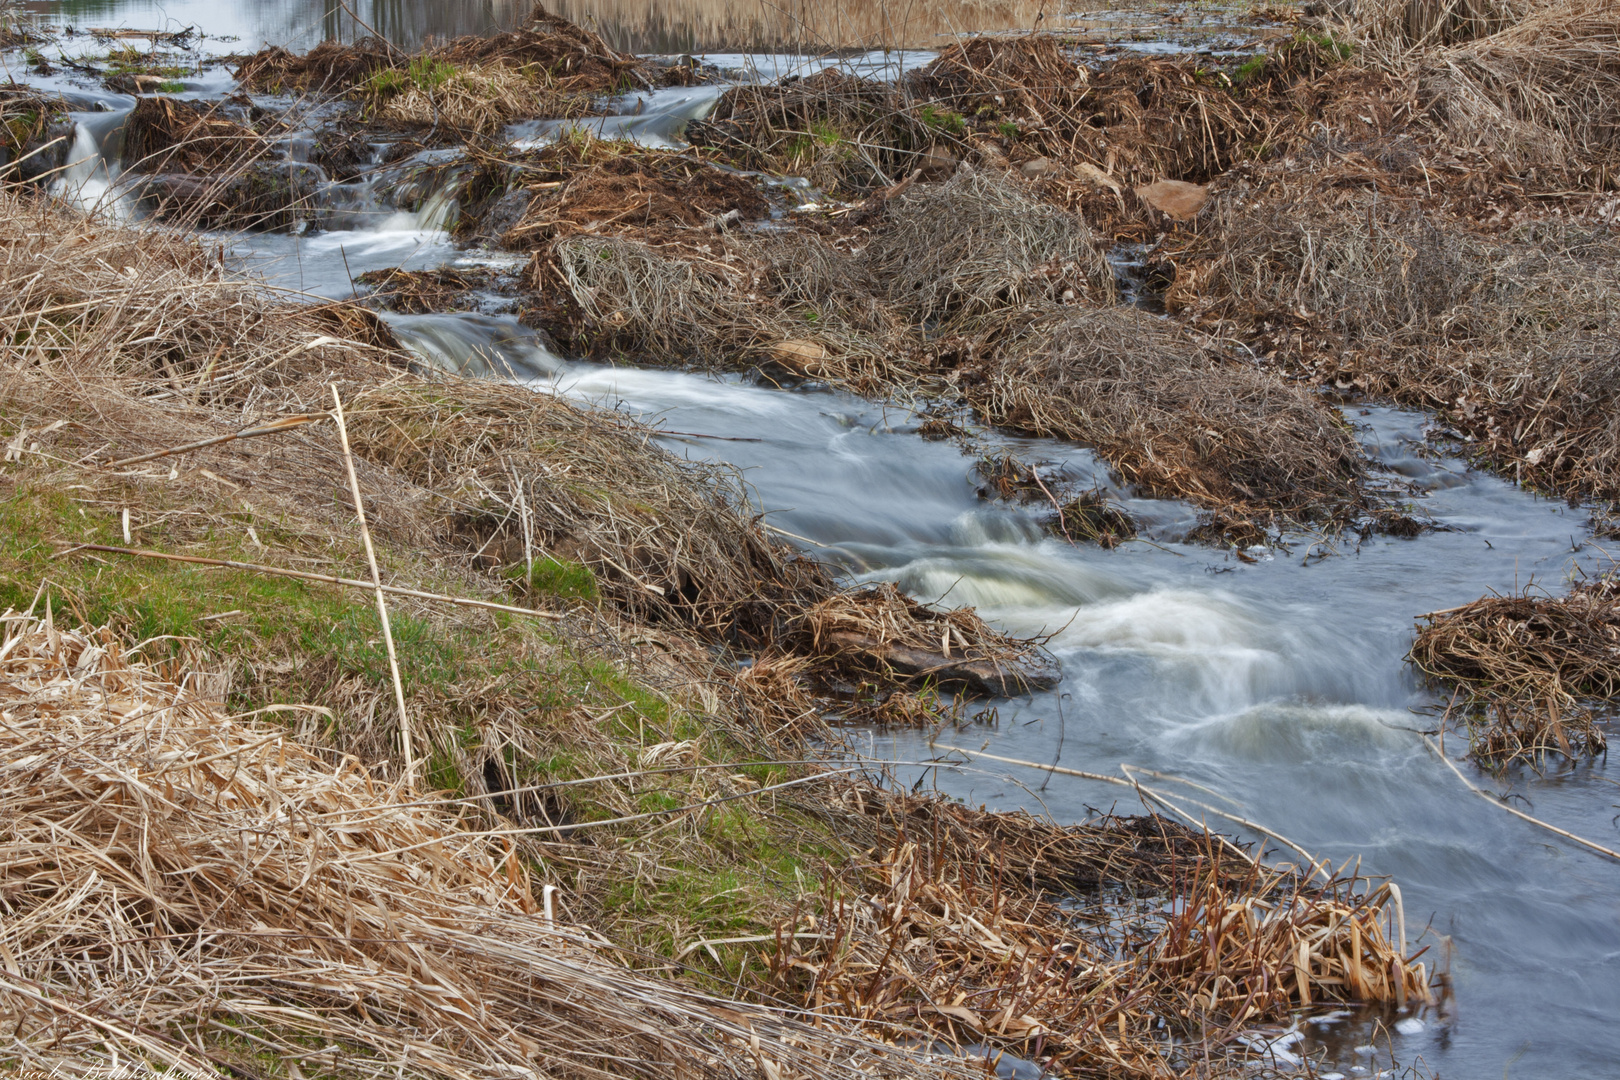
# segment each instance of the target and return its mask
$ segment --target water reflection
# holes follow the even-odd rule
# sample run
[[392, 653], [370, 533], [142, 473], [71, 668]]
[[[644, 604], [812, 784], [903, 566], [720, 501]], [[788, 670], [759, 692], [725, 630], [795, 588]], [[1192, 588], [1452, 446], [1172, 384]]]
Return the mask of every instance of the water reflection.
[[[899, 2], [852, 0], [554, 0], [548, 6], [559, 15], [598, 31], [614, 48], [637, 53], [718, 52], [937, 46], [943, 36], [972, 31], [1033, 28], [1044, 7], [1050, 20], [1061, 6], [1048, 0], [931, 0]], [[370, 32], [367, 26], [399, 45], [416, 47], [426, 39], [490, 33], [520, 25], [533, 9], [532, 0], [268, 0], [228, 3], [216, 0], [24, 0], [23, 9], [77, 28], [117, 27], [174, 30], [193, 25], [209, 36], [235, 38], [251, 48], [268, 42], [300, 50], [326, 40], [351, 41]]]
[[375, 31], [401, 46], [416, 47], [429, 37], [446, 38], [470, 34], [484, 35], [519, 25], [533, 8], [532, 0], [360, 0], [270, 0], [231, 3], [218, 0], [25, 0], [22, 8], [52, 21], [80, 29], [107, 27], [174, 31], [191, 25], [210, 37], [234, 38], [246, 49], [272, 43], [300, 51], [326, 40], [351, 41]]

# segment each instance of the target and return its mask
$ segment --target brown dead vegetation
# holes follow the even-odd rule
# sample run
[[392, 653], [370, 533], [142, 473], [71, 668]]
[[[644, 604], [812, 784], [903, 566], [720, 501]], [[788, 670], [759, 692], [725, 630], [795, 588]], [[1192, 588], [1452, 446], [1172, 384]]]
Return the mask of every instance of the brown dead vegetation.
[[[14, 377], [8, 395], [32, 417], [54, 414], [87, 425], [58, 434], [59, 453], [84, 454], [98, 444], [119, 458], [237, 430], [245, 408], [255, 417], [325, 412], [332, 378], [350, 383], [350, 442], [368, 469], [363, 478], [384, 504], [373, 525], [381, 536], [477, 576], [497, 570], [528, 577], [536, 565], [580, 566], [621, 615], [644, 624], [667, 625], [749, 653], [798, 646], [797, 619], [838, 592], [827, 570], [768, 538], [755, 519], [734, 471], [683, 462], [652, 446], [646, 430], [612, 413], [587, 410], [513, 384], [418, 373], [366, 310], [346, 307], [284, 309], [246, 283], [223, 280], [218, 266], [188, 241], [114, 229], [101, 231], [10, 194], [4, 209], [19, 226], [7, 255], [12, 266], [53, 265], [59, 273], [0, 304], [0, 325], [26, 342], [35, 366]], [[332, 486], [342, 474], [331, 432], [316, 424], [278, 437], [273, 448], [234, 443], [205, 454], [211, 474], [309, 517], [311, 507], [326, 507], [334, 524], [345, 518]], [[1016, 669], [1024, 647], [971, 620], [976, 644]], [[40, 324], [36, 313], [47, 306], [73, 315]], [[912, 617], [927, 622], [936, 616], [918, 607]]]
[[667, 233], [658, 241], [581, 235], [554, 242], [530, 267], [539, 293], [567, 300], [532, 314], [564, 347], [593, 355], [633, 354], [642, 362], [779, 367], [795, 375], [832, 380], [865, 394], [949, 396], [970, 403], [987, 422], [1094, 445], [1126, 478], [1158, 494], [1187, 498], [1253, 530], [1300, 519], [1347, 522], [1365, 505], [1358, 486], [1363, 467], [1353, 441], [1325, 404], [1197, 335], [1132, 309], [1112, 307], [1114, 284], [1098, 242], [1080, 217], [1043, 203], [1028, 184], [968, 168], [942, 184], [916, 184], [878, 200], [847, 242], [803, 231], [788, 235]]
[[1224, 357], [1208, 343], [1172, 324], [1133, 308], [1120, 307], [1078, 311], [1055, 308], [1037, 314], [1015, 313], [1003, 324], [997, 355], [972, 373], [965, 392], [987, 421], [1032, 434], [1068, 439], [1092, 446], [1130, 482], [1158, 495], [1184, 498], [1258, 525], [1315, 519], [1346, 522], [1363, 507], [1360, 483], [1365, 467], [1355, 442], [1342, 421], [1307, 391], [1292, 387], [1265, 370]]
[[[853, 789], [831, 807], [841, 828], [871, 844], [855, 896], [828, 890], [815, 907], [779, 929], [771, 962], [777, 979], [817, 1013], [854, 1018], [877, 1029], [924, 1027], [949, 1046], [971, 1044], [1032, 1059], [1065, 1075], [1160, 1077], [1226, 1069], [1217, 1046], [1245, 1025], [1305, 1005], [1351, 1000], [1428, 1000], [1427, 972], [1398, 954], [1398, 905], [1388, 887], [1359, 892], [1350, 881], [1319, 887], [1257, 867], [1202, 835], [1157, 819], [1108, 819], [1075, 828], [1058, 828], [1022, 814], [996, 814], [919, 797], [878, 800]], [[1118, 914], [1086, 907], [1083, 915], [1054, 902], [1056, 891], [1079, 887]], [[1168, 893], [1179, 897], [1176, 915], [1139, 905], [1136, 898]], [[1166, 1030], [1185, 1040], [1173, 1050]]]
[[385, 270], [365, 272], [355, 277], [355, 283], [371, 288], [364, 298], [367, 303], [392, 311], [409, 314], [471, 310], [476, 307], [475, 298], [469, 295], [475, 290], [490, 286], [496, 278], [494, 271], [444, 269], [413, 271], [391, 268]]
[[0, 87], [0, 180], [10, 182], [34, 180], [47, 175], [66, 162], [72, 137], [72, 126], [65, 124], [66, 104], [59, 99], [52, 99], [23, 86]]
[[504, 248], [533, 251], [554, 239], [576, 233], [615, 233], [634, 229], [720, 227], [742, 222], [755, 222], [767, 215], [771, 207], [754, 180], [715, 166], [695, 152], [666, 152], [631, 148], [624, 143], [587, 137], [566, 139], [519, 161], [515, 170], [509, 161], [498, 164], [498, 175], [481, 179], [490, 189], [526, 194], [526, 204], [518, 220], [496, 238]]
[[554, 16], [537, 5], [527, 27], [486, 37], [463, 37], [407, 55], [379, 38], [364, 38], [351, 45], [324, 41], [302, 57], [276, 46], [239, 59], [236, 75], [241, 85], [261, 92], [344, 95], [362, 100], [371, 119], [462, 134], [491, 133], [515, 119], [531, 117], [576, 117], [596, 112], [595, 99], [605, 94], [655, 86], [655, 80], [689, 81], [690, 73], [684, 68], [654, 70], [638, 58], [613, 51], [598, 35]]
[[165, 96], [138, 98], [124, 127], [123, 167], [146, 173], [178, 172], [203, 175], [228, 174], [264, 157], [270, 150], [270, 143], [254, 129], [224, 114], [226, 103], [205, 106]]
[[1410, 660], [1433, 681], [1456, 690], [1446, 716], [1460, 715], [1470, 732], [1472, 753], [1490, 764], [1503, 764], [1522, 759], [1534, 762], [1552, 753], [1574, 758], [1603, 753], [1608, 743], [1599, 722], [1612, 714], [1612, 702], [1620, 692], [1620, 590], [1611, 576], [1579, 584], [1563, 597], [1531, 594], [1485, 598], [1454, 610], [1425, 617], [1410, 653]]
[[750, 1003], [709, 996], [627, 968], [601, 936], [557, 918], [507, 834], [485, 835], [452, 800], [427, 799], [379, 780], [351, 757], [332, 765], [281, 730], [234, 718], [184, 684], [191, 673], [133, 659], [111, 634], [68, 630], [14, 614], [7, 615], [0, 688], [9, 717], [2, 741], [14, 762], [0, 789], [11, 825], [4, 842], [6, 973], [0, 977], [0, 998], [17, 1034], [10, 1053], [33, 1068], [142, 1061], [179, 1072], [251, 1071], [268, 1059], [353, 1077], [485, 1078], [535, 1070], [559, 1077], [754, 1077], [766, 1062], [773, 1074], [809, 1078], [942, 1076], [944, 1070], [821, 1023], [813, 1027]]

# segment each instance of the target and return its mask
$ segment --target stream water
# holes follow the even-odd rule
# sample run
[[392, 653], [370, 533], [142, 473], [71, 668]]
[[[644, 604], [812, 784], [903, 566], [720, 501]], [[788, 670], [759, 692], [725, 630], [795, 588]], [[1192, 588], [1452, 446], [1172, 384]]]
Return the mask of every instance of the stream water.
[[[1394, 877], [1404, 890], [1407, 924], [1450, 970], [1456, 1001], [1422, 1014], [1356, 1012], [1303, 1017], [1293, 1051], [1324, 1051], [1324, 1075], [1363, 1076], [1420, 1059], [1443, 1077], [1620, 1077], [1620, 869], [1494, 808], [1472, 794], [1420, 739], [1438, 702], [1403, 663], [1415, 616], [1535, 582], [1554, 592], [1603, 559], [1585, 532], [1585, 515], [1430, 452], [1424, 416], [1381, 407], [1350, 407], [1369, 457], [1444, 529], [1412, 539], [1296, 536], [1245, 559], [1183, 541], [1196, 516], [1189, 507], [1123, 491], [1087, 450], [1072, 445], [983, 434], [1082, 482], [1109, 485], [1144, 526], [1144, 539], [1111, 551], [1046, 537], [1031, 511], [981, 502], [959, 447], [918, 437], [913, 415], [822, 389], [781, 390], [730, 378], [577, 363], [553, 356], [535, 336], [495, 310], [485, 314], [390, 317], [396, 332], [430, 362], [476, 374], [510, 373], [537, 389], [626, 408], [682, 434], [662, 438], [672, 452], [738, 465], [768, 520], [856, 578], [891, 580], [922, 599], [971, 605], [1014, 634], [1048, 634], [1065, 676], [1057, 690], [1018, 700], [937, 736], [873, 731], [863, 737], [872, 756], [915, 761], [945, 745], [1111, 773], [1123, 763], [1173, 774], [1220, 794], [1170, 786], [1273, 828], [1336, 863], [1360, 857], [1363, 872]], [[398, 168], [328, 190], [320, 218], [302, 233], [228, 237], [235, 260], [281, 287], [323, 297], [349, 295], [354, 275], [380, 266], [516, 265], [511, 256], [457, 249], [444, 231], [455, 206], [402, 182]], [[970, 801], [1079, 820], [1098, 810], [1140, 811], [1117, 787], [981, 764], [981, 770], [898, 770]], [[1614, 846], [1620, 773], [1604, 762], [1493, 779], [1461, 766], [1478, 783], [1559, 826]], [[218, 32], [307, 46], [327, 13], [321, 3], [149, 5], [127, 2], [43, 5], [84, 24], [147, 25], [153, 11]], [[132, 100], [78, 88], [76, 165], [57, 182], [63, 198], [118, 203], [117, 126]], [[511, 3], [361, 3], [404, 44], [423, 32], [476, 31], [511, 20]], [[605, 134], [677, 142], [681, 123], [704, 112], [712, 90], [664, 91], [599, 122]], [[807, 60], [739, 55], [724, 65], [760, 78]], [[528, 124], [509, 135], [541, 141], [550, 129]]]

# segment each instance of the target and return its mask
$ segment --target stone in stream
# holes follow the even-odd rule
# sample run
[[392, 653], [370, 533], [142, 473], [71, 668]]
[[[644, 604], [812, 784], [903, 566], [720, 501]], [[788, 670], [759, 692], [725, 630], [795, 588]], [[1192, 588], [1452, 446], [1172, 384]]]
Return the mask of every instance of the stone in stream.
[[940, 146], [932, 146], [918, 158], [918, 179], [925, 182], [937, 182], [949, 179], [956, 172], [961, 160], [954, 154]]
[[1209, 201], [1209, 190], [1207, 186], [1172, 180], [1161, 180], [1152, 184], [1135, 188], [1135, 194], [1148, 206], [1178, 221], [1187, 221], [1196, 215]]
[[1019, 167], [1020, 174], [1025, 178], [1031, 180], [1038, 180], [1057, 173], [1061, 168], [1058, 163], [1047, 157], [1038, 157], [1022, 163]]

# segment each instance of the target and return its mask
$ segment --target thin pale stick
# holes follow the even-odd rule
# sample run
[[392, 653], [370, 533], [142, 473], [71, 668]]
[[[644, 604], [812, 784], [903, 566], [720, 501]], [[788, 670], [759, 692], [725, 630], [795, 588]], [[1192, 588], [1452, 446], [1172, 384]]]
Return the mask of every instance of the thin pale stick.
[[[64, 549], [54, 557], [61, 557], [81, 551], [94, 551], [238, 570], [369, 590], [377, 588], [372, 582], [312, 572], [293, 570], [247, 562], [176, 554], [98, 544], [83, 544]], [[380, 587], [386, 593], [461, 606], [497, 611], [555, 621], [565, 617], [560, 614], [493, 602], [453, 596], [385, 584]]]
[[1468, 789], [1491, 804], [1506, 812], [1612, 859], [1620, 862], [1620, 853], [1539, 819], [1510, 806], [1473, 784], [1447, 755], [1439, 751], [1429, 736], [1423, 736], [1425, 744], [1436, 754]]
[[103, 468], [118, 468], [205, 448], [236, 440], [273, 434], [329, 418], [331, 414], [323, 412], [282, 417], [269, 423], [163, 450], [153, 452], [108, 463]]
[[331, 388], [334, 404], [334, 418], [338, 428], [348, 478], [356, 510], [361, 535], [373, 582], [399, 717], [404, 766], [404, 786], [408, 791], [414, 788], [414, 756], [410, 719], [405, 700], [385, 595], [370, 533], [346, 428], [340, 394], [334, 384]]

